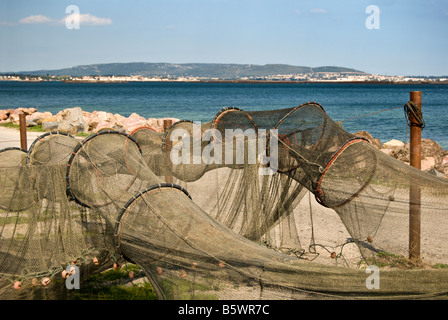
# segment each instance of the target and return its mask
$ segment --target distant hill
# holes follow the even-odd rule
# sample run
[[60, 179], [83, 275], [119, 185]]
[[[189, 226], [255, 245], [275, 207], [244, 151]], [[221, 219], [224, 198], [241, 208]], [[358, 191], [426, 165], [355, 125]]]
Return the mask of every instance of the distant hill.
[[102, 76], [113, 75], [128, 76], [139, 75], [147, 77], [200, 77], [209, 78], [232, 79], [246, 77], [262, 77], [275, 75], [324, 72], [335, 72], [364, 73], [364, 72], [348, 68], [332, 66], [324, 66], [315, 68], [282, 64], [268, 64], [264, 65], [244, 64], [227, 64], [205, 63], [189, 63], [183, 64], [134, 62], [135, 63], [115, 63], [84, 65], [55, 70], [44, 70], [16, 72], [16, 74], [39, 75], [70, 76], [78, 77], [81, 76]]

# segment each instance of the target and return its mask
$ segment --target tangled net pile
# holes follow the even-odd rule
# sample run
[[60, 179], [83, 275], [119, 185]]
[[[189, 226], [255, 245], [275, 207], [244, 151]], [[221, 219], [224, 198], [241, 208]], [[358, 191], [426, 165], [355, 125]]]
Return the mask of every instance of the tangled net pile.
[[[45, 299], [60, 298], [70, 294], [60, 273], [73, 263], [79, 265], [81, 278], [108, 268], [115, 261], [129, 261], [138, 265], [145, 273], [160, 299], [292, 299], [359, 298], [446, 298], [448, 291], [448, 270], [430, 268], [413, 270], [381, 269], [379, 288], [372, 289], [365, 285], [368, 275], [364, 269], [321, 263], [308, 258], [310, 253], [317, 254], [318, 244], [314, 239], [306, 249], [300, 217], [308, 195], [312, 194], [322, 208], [338, 217], [348, 235], [348, 243], [354, 247], [365, 264], [376, 264], [381, 253], [400, 255], [408, 251], [409, 191], [411, 185], [419, 185], [421, 195], [423, 252], [435, 242], [439, 243], [434, 256], [440, 261], [446, 259], [448, 195], [448, 181], [411, 167], [380, 152], [365, 139], [355, 137], [329, 118], [319, 103], [309, 102], [297, 107], [279, 110], [247, 112], [237, 108], [226, 108], [218, 112], [212, 121], [199, 125], [190, 121], [178, 121], [164, 133], [141, 127], [130, 134], [111, 130], [102, 130], [82, 140], [60, 132], [47, 133], [39, 137], [27, 151], [15, 147], [0, 151], [1, 214], [0, 249], [0, 296], [5, 299]], [[172, 161], [172, 155], [184, 150], [191, 150], [181, 163]], [[218, 160], [230, 156], [231, 161], [211, 162], [197, 154], [197, 150]], [[266, 159], [273, 159], [274, 150], [278, 155], [275, 170]], [[255, 162], [249, 151], [252, 145], [258, 146]], [[226, 139], [227, 129], [233, 129], [232, 139]], [[14, 290], [13, 283], [21, 283], [21, 290]]]

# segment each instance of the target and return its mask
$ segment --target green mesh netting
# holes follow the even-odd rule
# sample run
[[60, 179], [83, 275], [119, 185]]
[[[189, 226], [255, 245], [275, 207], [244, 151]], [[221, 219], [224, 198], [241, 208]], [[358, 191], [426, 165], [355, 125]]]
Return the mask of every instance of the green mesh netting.
[[[260, 299], [391, 298], [444, 298], [448, 291], [448, 270], [430, 268], [430, 263], [444, 265], [448, 259], [445, 251], [447, 236], [445, 224], [448, 207], [448, 181], [417, 170], [382, 153], [364, 139], [355, 137], [329, 118], [320, 104], [310, 102], [291, 109], [246, 112], [238, 108], [223, 108], [210, 122], [201, 124], [186, 120], [175, 123], [163, 134], [150, 128], [140, 128], [129, 134], [107, 129], [99, 131], [83, 140], [58, 132], [43, 135], [36, 140], [28, 152], [16, 148], [0, 150], [1, 211], [0, 258], [0, 294], [2, 298], [54, 298], [69, 294], [58, 274], [75, 261], [83, 277], [102, 270], [117, 260], [126, 260], [137, 264], [143, 269], [160, 299]], [[407, 255], [409, 234], [409, 208], [414, 205], [409, 192], [419, 189], [422, 227], [422, 253], [427, 263], [416, 269], [397, 268], [398, 257]], [[380, 287], [373, 289], [367, 285], [366, 265], [380, 266]], [[55, 280], [44, 286], [39, 282], [44, 277]], [[19, 291], [12, 288], [15, 281], [23, 283]], [[384, 267], [385, 260], [393, 262]]]

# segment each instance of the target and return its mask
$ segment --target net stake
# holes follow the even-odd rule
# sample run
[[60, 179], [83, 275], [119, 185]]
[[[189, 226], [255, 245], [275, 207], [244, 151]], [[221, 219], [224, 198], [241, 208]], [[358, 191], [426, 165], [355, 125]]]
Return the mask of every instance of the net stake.
[[[165, 133], [170, 127], [173, 123], [173, 121], [169, 119], [164, 119], [163, 122], [163, 129]], [[171, 176], [165, 176], [165, 181], [168, 183], [173, 183], [173, 177]], [[171, 141], [166, 141], [166, 147], [165, 145], [166, 150], [171, 150]]]
[[[409, 199], [410, 202], [409, 207], [409, 260], [420, 260], [420, 246], [421, 224], [421, 191], [417, 180], [411, 181]], [[421, 124], [411, 111], [409, 115], [410, 133], [410, 165], [420, 170], [421, 168], [421, 133], [422, 129]], [[410, 99], [421, 112], [422, 107], [422, 102], [421, 91], [412, 91], [410, 94]]]
[[26, 122], [26, 117], [24, 113], [20, 113], [19, 115], [20, 133], [20, 139], [21, 147], [23, 150], [27, 150], [27, 141]]

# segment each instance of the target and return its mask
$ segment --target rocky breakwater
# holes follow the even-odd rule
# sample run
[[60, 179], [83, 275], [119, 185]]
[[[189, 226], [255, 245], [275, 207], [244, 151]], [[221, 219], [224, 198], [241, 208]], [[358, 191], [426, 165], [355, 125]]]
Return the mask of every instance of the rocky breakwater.
[[98, 131], [102, 129], [112, 129], [129, 133], [139, 127], [150, 127], [159, 132], [163, 132], [164, 120], [171, 120], [173, 123], [179, 120], [174, 118], [145, 118], [135, 113], [133, 113], [128, 117], [103, 111], [98, 111], [88, 112], [84, 111], [79, 107], [76, 107], [63, 110], [54, 115], [49, 112], [40, 112], [33, 108], [20, 108], [16, 109], [0, 110], [0, 124], [10, 122], [14, 124], [19, 124], [19, 114], [23, 112], [26, 116], [26, 125], [29, 127], [40, 125], [44, 131], [62, 131], [71, 134], [76, 134], [83, 133], [90, 134]]
[[[425, 171], [440, 177], [448, 178], [448, 149], [444, 150], [438, 143], [430, 139], [422, 139], [421, 144], [421, 170]], [[397, 140], [393, 139], [382, 144], [379, 139], [375, 138], [369, 133], [365, 131], [360, 131], [353, 134], [359, 137], [363, 137], [367, 139], [378, 149], [392, 157], [409, 165], [410, 159], [410, 144]]]

